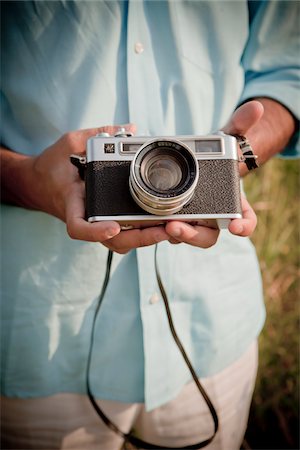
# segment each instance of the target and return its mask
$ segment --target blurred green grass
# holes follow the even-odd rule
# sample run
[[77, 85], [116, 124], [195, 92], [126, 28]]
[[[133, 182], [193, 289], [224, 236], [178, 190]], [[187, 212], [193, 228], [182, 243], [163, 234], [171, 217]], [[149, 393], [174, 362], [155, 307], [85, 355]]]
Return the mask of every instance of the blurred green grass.
[[256, 172], [245, 178], [245, 191], [258, 216], [258, 224], [252, 238], [257, 250], [262, 272], [267, 312], [267, 320], [259, 341], [260, 347], [260, 362], [257, 382], [250, 417], [246, 440], [251, 449], [299, 449], [299, 333], [300, 263], [299, 259], [300, 229], [299, 201], [300, 197], [300, 161], [275, 158]]

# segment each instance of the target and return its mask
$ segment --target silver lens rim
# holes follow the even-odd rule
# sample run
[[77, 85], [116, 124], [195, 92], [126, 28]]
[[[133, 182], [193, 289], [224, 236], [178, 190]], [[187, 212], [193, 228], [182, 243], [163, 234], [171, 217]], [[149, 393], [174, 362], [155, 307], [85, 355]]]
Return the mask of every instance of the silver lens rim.
[[[188, 146], [180, 141], [173, 139], [156, 138], [148, 141], [137, 151], [130, 167], [130, 173], [129, 186], [131, 194], [136, 203], [143, 209], [151, 214], [160, 215], [170, 215], [178, 212], [190, 201], [194, 194], [195, 189], [198, 183], [199, 175], [199, 168], [197, 160], [194, 153]], [[150, 153], [152, 150], [151, 145], [160, 143], [162, 149], [165, 142], [170, 148], [175, 147], [177, 151], [182, 149], [187, 153], [194, 164], [193, 171], [193, 180], [186, 190], [178, 195], [174, 195], [171, 197], [164, 197], [153, 194], [145, 190], [139, 181], [136, 175], [136, 170], [140, 170], [140, 164], [137, 164], [141, 153], [148, 147], [150, 147]]]

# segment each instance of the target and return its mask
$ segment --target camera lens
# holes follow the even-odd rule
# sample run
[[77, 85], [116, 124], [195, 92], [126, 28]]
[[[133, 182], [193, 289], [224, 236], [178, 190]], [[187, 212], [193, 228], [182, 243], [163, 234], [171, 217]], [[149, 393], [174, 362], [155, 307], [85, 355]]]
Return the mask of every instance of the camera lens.
[[155, 190], [164, 192], [174, 188], [178, 185], [182, 178], [182, 172], [181, 168], [176, 159], [171, 156], [168, 157], [165, 155], [161, 157], [159, 156], [152, 157], [145, 168], [144, 167], [145, 172], [144, 176], [150, 186], [152, 186]]
[[140, 148], [131, 164], [130, 178], [129, 182], [131, 194], [138, 205], [148, 212], [159, 215], [173, 214], [178, 211], [191, 199], [198, 180], [198, 166], [197, 161], [192, 151], [185, 145], [179, 142], [170, 140], [154, 140]]

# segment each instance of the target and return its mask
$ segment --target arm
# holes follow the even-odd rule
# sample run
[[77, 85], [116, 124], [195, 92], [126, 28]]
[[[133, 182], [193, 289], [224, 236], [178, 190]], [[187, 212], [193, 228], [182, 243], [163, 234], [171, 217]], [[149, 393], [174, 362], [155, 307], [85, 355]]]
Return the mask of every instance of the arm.
[[32, 157], [11, 151], [1, 146], [0, 148], [1, 154], [1, 201], [7, 203], [18, 205], [28, 209], [32, 208], [26, 192], [28, 188], [27, 186], [30, 182], [27, 178], [28, 169], [31, 163]]

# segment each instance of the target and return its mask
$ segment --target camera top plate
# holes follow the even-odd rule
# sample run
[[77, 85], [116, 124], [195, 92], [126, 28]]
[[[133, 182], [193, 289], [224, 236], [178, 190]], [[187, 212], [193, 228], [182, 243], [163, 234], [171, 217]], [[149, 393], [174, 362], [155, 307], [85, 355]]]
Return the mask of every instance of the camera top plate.
[[145, 137], [141, 136], [127, 137], [107, 137], [97, 136], [90, 138], [87, 142], [87, 162], [98, 161], [132, 161], [140, 148], [151, 143], [156, 141], [177, 142], [186, 146], [192, 151], [197, 159], [233, 159], [238, 160], [237, 145], [237, 141], [235, 137], [220, 132], [216, 134], [204, 136], [185, 135], [175, 136], [169, 136]]

